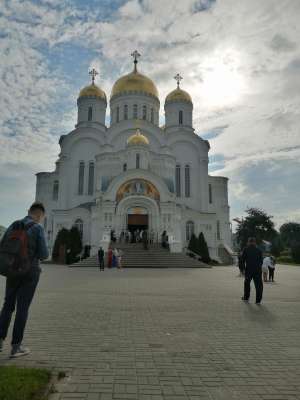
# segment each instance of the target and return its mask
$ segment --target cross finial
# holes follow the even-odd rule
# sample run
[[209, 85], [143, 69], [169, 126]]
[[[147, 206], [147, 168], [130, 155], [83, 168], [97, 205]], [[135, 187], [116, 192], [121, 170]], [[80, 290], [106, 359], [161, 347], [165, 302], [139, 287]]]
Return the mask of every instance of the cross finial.
[[92, 83], [94, 86], [95, 78], [95, 77], [99, 74], [95, 69], [94, 67], [90, 72], [89, 70], [89, 74], [92, 78]]
[[178, 72], [174, 78], [177, 82], [177, 88], [179, 88], [180, 82], [183, 78]]
[[131, 55], [134, 59], [134, 69], [135, 73], [137, 71], [137, 67], [138, 59], [141, 55], [136, 49], [132, 54], [131, 52]]

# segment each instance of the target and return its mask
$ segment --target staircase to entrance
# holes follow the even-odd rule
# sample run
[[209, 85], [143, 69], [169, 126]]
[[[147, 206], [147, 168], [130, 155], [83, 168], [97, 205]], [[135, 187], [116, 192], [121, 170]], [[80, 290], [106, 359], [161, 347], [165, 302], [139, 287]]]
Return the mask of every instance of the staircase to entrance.
[[[163, 248], [158, 244], [149, 245], [148, 250], [145, 250], [142, 243], [118, 243], [112, 244], [112, 248], [116, 247], [117, 249], [121, 249], [123, 253], [122, 260], [122, 264], [124, 268], [210, 268], [210, 266], [188, 256], [183, 253], [170, 253], [169, 250]], [[71, 265], [71, 267], [98, 267], [98, 260], [97, 255], [95, 255]], [[105, 264], [107, 264], [107, 260], [105, 260]]]

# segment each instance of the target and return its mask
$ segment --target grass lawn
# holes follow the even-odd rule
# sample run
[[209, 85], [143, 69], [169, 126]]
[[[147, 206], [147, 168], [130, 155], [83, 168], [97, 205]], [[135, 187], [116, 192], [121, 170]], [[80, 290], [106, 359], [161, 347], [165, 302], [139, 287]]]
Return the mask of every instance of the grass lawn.
[[0, 400], [45, 400], [44, 394], [46, 389], [50, 381], [51, 377], [50, 371], [39, 369], [19, 368], [13, 366], [9, 367], [0, 367]]

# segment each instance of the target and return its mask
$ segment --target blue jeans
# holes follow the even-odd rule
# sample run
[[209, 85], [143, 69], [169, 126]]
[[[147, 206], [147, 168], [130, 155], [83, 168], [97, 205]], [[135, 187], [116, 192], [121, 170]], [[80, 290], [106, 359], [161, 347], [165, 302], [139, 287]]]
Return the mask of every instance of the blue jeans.
[[12, 341], [12, 346], [21, 344], [23, 339], [26, 324], [28, 317], [28, 312], [37, 286], [39, 281], [40, 272], [36, 271], [30, 275], [31, 276], [15, 279], [11, 279], [7, 278], [4, 304], [0, 316], [0, 338], [4, 340], [6, 337], [13, 314], [16, 307], [16, 313], [13, 330]]

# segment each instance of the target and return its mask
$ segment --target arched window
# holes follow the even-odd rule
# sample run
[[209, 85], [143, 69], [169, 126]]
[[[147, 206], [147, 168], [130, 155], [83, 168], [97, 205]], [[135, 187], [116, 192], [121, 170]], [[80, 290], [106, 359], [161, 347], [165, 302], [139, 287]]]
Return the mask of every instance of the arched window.
[[77, 219], [75, 222], [74, 226], [77, 228], [80, 234], [81, 240], [83, 236], [83, 221], [81, 219]]
[[212, 204], [213, 200], [212, 195], [212, 186], [213, 185], [209, 184], [209, 204]]
[[183, 123], [183, 112], [181, 109], [179, 112], [179, 125], [182, 125]]
[[124, 105], [124, 120], [128, 120], [128, 105]]
[[127, 163], [124, 163], [123, 166], [123, 170], [124, 172], [127, 171]]
[[151, 123], [154, 123], [154, 110], [155, 109], [151, 108], [151, 116], [150, 117]]
[[176, 165], [175, 176], [176, 193], [176, 196], [179, 197], [181, 196], [181, 169], [180, 165]]
[[79, 165], [78, 185], [78, 193], [79, 195], [83, 195], [84, 189], [84, 173], [85, 165], [83, 161], [81, 161]]
[[191, 166], [187, 165], [185, 167], [185, 197], [190, 197], [190, 167]]
[[120, 117], [120, 111], [119, 106], [117, 106], [116, 111], [116, 121], [118, 124]]
[[140, 167], [140, 154], [137, 153], [136, 156], [136, 169], [139, 169]]
[[143, 105], [142, 118], [144, 120], [148, 119], [147, 118], [147, 109], [146, 105]]
[[88, 110], [88, 121], [92, 121], [92, 116], [93, 112], [92, 107], [89, 107]]
[[59, 182], [57, 179], [55, 182], [54, 180], [53, 187], [53, 195], [52, 197], [54, 201], [57, 201], [58, 200], [59, 188]]
[[138, 118], [138, 106], [139, 105], [135, 104], [133, 106], [133, 118], [136, 119]]
[[94, 166], [94, 162], [91, 161], [89, 164], [89, 172], [88, 189], [88, 195], [93, 195], [94, 191], [94, 170], [95, 170]]
[[194, 222], [192, 221], [188, 221], [186, 224], [186, 240], [189, 241], [194, 233]]

